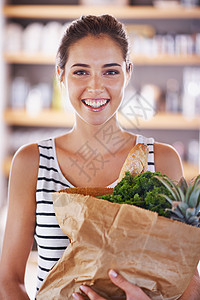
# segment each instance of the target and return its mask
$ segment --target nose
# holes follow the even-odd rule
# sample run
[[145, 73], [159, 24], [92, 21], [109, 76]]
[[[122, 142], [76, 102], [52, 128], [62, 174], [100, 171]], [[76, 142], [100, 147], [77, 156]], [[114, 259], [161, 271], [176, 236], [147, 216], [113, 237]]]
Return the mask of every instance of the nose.
[[95, 74], [91, 76], [89, 80], [87, 89], [89, 93], [98, 94], [102, 93], [103, 92], [105, 88], [103, 82], [103, 81], [100, 75], [96, 74]]

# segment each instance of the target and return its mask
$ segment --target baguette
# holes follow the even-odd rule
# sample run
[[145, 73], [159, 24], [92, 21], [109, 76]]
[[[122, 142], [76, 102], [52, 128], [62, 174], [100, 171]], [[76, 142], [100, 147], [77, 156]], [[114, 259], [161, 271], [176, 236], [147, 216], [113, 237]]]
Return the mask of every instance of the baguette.
[[119, 175], [118, 182], [120, 182], [125, 175], [125, 172], [129, 171], [134, 178], [138, 174], [146, 172], [148, 169], [148, 149], [146, 145], [142, 143], [139, 143], [133, 147], [129, 153], [123, 165]]
[[94, 197], [99, 196], [101, 196], [107, 194], [112, 194], [113, 192], [113, 188], [94, 187], [93, 187], [76, 187], [72, 188], [68, 188], [58, 191], [58, 193], [78, 194], [85, 195], [85, 196], [89, 195]]

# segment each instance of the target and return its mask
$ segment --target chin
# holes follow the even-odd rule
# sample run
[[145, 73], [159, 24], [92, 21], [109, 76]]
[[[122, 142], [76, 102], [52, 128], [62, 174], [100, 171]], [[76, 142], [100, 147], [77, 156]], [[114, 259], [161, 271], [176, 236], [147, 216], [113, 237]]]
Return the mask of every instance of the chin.
[[91, 116], [81, 116], [80, 114], [78, 115], [81, 120], [89, 125], [95, 126], [99, 126], [104, 124], [110, 120], [113, 116], [113, 115], [106, 116], [104, 115], [105, 116], [99, 115], [98, 117], [97, 113], [95, 117], [95, 115]]

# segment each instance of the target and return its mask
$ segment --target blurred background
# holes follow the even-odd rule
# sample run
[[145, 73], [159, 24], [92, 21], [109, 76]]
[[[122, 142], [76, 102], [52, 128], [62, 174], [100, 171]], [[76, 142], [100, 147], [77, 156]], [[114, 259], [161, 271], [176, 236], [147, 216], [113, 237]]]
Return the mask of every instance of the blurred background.
[[[70, 129], [73, 124], [73, 112], [64, 92], [58, 85], [55, 74], [55, 60], [57, 48], [68, 23], [82, 15], [110, 13], [116, 17], [125, 24], [130, 40], [130, 57], [134, 67], [132, 78], [126, 92], [124, 101], [119, 112], [119, 120], [123, 127], [137, 134], [142, 134], [148, 137], [153, 136], [157, 141], [169, 143], [177, 149], [183, 161], [185, 176], [188, 181], [199, 173], [200, 139], [200, 0], [194, 0], [71, 0], [19, 0], [5, 1], [1, 0], [0, 23], [0, 134], [1, 141], [0, 154], [0, 251], [1, 251], [7, 208], [7, 190], [11, 161], [14, 153], [20, 146], [37, 141], [50, 136], [55, 136]], [[27, 284], [31, 299], [33, 298], [36, 273], [36, 254], [33, 250], [27, 269]]]

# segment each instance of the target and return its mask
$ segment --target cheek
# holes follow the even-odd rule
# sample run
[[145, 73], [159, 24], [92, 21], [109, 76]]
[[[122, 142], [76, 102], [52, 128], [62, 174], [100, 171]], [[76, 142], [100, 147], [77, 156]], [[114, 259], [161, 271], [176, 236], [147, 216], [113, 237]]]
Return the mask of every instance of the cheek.
[[66, 83], [66, 89], [68, 90], [68, 94], [71, 102], [72, 100], [73, 102], [73, 99], [78, 97], [80, 95], [84, 88], [84, 85], [76, 80], [69, 78]]
[[70, 89], [79, 90], [85, 88], [87, 85], [87, 81], [82, 79], [83, 80], [76, 78], [70, 77], [68, 80], [68, 88]]
[[123, 95], [124, 94], [125, 84], [125, 80], [121, 79], [120, 80], [118, 79], [119, 80], [114, 80], [108, 85], [107, 86], [108, 88], [109, 86], [110, 90], [111, 88], [113, 93], [118, 95], [119, 96]]

